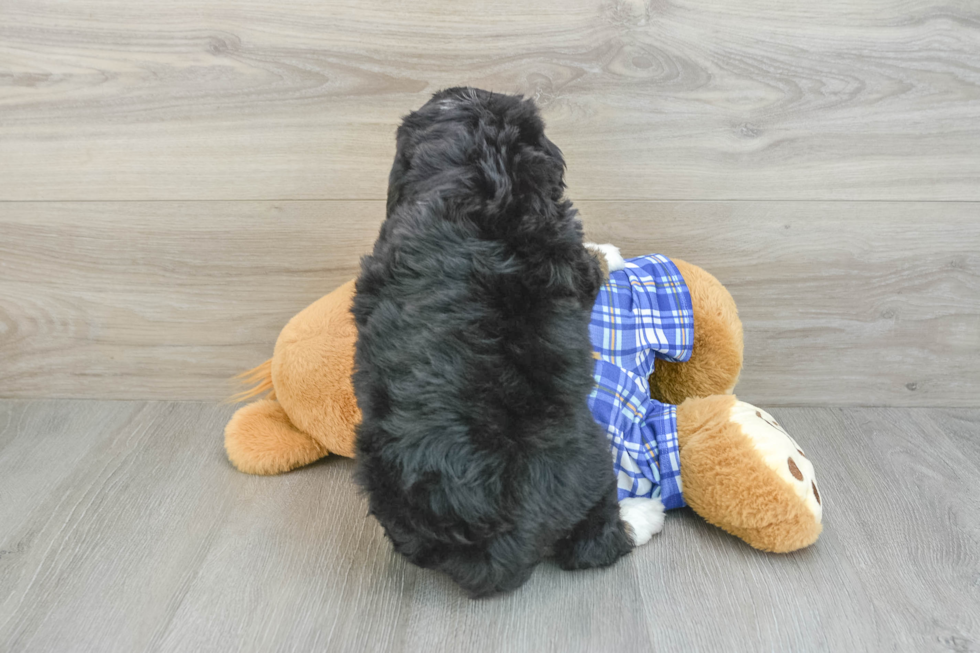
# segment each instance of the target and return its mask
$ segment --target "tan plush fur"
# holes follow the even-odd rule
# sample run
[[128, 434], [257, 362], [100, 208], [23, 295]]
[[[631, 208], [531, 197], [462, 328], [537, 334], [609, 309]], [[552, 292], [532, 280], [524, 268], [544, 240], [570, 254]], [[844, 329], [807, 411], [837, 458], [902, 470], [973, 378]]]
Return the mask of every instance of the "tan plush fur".
[[273, 386], [271, 372], [272, 360], [271, 358], [253, 368], [234, 377], [240, 382], [245, 385], [254, 384], [253, 387], [247, 389], [231, 397], [230, 402], [236, 403], [252, 399], [264, 395], [269, 399], [275, 399], [275, 391]]
[[688, 286], [692, 300], [694, 316], [694, 342], [692, 355], [688, 362], [674, 363], [658, 360], [654, 372], [649, 378], [652, 397], [664, 403], [679, 404], [689, 397], [701, 397], [732, 392], [741, 371], [743, 356], [743, 332], [736, 305], [728, 290], [712, 275], [700, 268], [678, 259], [672, 259]]
[[266, 475], [279, 474], [313, 462], [330, 453], [309, 435], [297, 429], [292, 423], [280, 404], [275, 400], [264, 399], [244, 406], [235, 413], [226, 428], [225, 448], [229, 459], [240, 471], [253, 474]]
[[281, 332], [275, 347], [273, 358], [241, 376], [256, 386], [240, 394], [238, 398], [252, 398], [269, 389], [270, 397], [243, 407], [236, 412], [225, 429], [225, 446], [230, 460], [240, 471], [256, 474], [277, 474], [305, 465], [330, 453], [350, 457], [354, 455], [354, 429], [360, 418], [350, 379], [352, 370], [356, 331], [349, 310], [354, 290], [353, 279], [312, 304], [291, 319]]
[[294, 424], [324, 446], [329, 452], [348, 457], [354, 456], [354, 429], [361, 420], [350, 377], [353, 370], [356, 329], [349, 311], [354, 291], [353, 279], [300, 312], [284, 328], [277, 341], [272, 361], [272, 379], [278, 400]]
[[688, 505], [707, 521], [742, 539], [755, 548], [773, 552], [788, 552], [807, 546], [816, 540], [822, 528], [791, 487], [763, 462], [750, 440], [736, 423], [729, 420], [730, 411], [737, 399], [732, 395], [717, 395], [713, 397], [688, 399], [676, 408], [683, 494]]

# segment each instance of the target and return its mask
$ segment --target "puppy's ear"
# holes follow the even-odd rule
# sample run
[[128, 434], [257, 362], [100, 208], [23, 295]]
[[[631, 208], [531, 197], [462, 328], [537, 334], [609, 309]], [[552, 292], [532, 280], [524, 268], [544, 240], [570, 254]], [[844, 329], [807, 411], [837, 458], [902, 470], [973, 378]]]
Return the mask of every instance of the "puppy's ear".
[[552, 158], [561, 169], [563, 171], [566, 166], [561, 149], [546, 137], [542, 134], [540, 141], [540, 147], [545, 154]]
[[563, 197], [565, 187], [563, 179], [564, 169], [564, 162], [560, 150], [547, 139], [542, 137], [542, 141], [551, 147], [524, 147], [513, 160], [514, 172], [515, 193], [520, 196], [531, 194], [544, 195], [555, 201], [559, 201]]
[[410, 169], [413, 152], [415, 146], [413, 138], [416, 129], [417, 115], [413, 114], [406, 118], [397, 130], [396, 141], [396, 152], [389, 176], [387, 198], [386, 217], [390, 217], [396, 206], [400, 203], [407, 181], [407, 176]]
[[407, 156], [406, 158], [401, 151], [396, 156], [390, 173], [387, 194], [386, 217], [390, 217], [393, 211], [400, 201], [405, 184], [405, 174], [408, 168]]

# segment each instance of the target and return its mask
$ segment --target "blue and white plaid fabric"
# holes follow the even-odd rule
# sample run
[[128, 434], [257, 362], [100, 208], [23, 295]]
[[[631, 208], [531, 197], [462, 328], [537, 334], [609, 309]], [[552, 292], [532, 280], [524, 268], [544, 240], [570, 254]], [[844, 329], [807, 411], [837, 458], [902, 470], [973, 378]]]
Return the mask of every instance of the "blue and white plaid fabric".
[[594, 370], [595, 387], [589, 397], [589, 405], [595, 419], [606, 431], [611, 446], [620, 499], [631, 497], [659, 497], [667, 509], [683, 507], [675, 407], [651, 399], [648, 379], [657, 358], [682, 363], [690, 358], [693, 345], [693, 310], [688, 289], [675, 265], [660, 254], [628, 259], [624, 270], [611, 272], [594, 305], [590, 327], [591, 340], [598, 357]]

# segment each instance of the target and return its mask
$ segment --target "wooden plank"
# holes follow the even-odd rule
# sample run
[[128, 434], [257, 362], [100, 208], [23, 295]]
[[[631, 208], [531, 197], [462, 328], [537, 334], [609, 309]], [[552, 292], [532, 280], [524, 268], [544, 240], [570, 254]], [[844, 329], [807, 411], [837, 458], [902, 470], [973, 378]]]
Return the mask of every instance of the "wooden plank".
[[[241, 476], [244, 486], [215, 479], [235, 474], [224, 460], [218, 436], [228, 413], [203, 404], [138, 404], [114, 402], [3, 402], [0, 406], [0, 424], [19, 442], [34, 443], [31, 465], [41, 469], [49, 459], [48, 450], [57, 442], [37, 426], [50, 413], [69, 413], [67, 431], [88, 449], [72, 461], [71, 473], [60, 476], [39, 471], [38, 478], [52, 486], [14, 505], [15, 521], [0, 532], [0, 547], [8, 554], [0, 559], [0, 649], [6, 651], [45, 650], [144, 650], [166, 627], [224, 519], [230, 500], [239, 505], [247, 504], [255, 479]], [[2, 476], [2, 495], [18, 490], [19, 475]], [[12, 463], [6, 448], [0, 451], [0, 461]], [[197, 446], [202, 437], [212, 446]]]
[[[6, 538], [10, 533], [23, 532], [23, 524], [39, 501], [60, 501], [77, 471], [78, 462], [88, 456], [101, 456], [113, 435], [133, 419], [141, 405], [134, 403], [96, 402], [71, 402], [52, 400], [39, 402], [7, 401], [0, 403], [0, 478], [4, 479], [0, 498], [0, 538]], [[0, 562], [7, 556], [17, 556], [33, 544], [34, 534], [28, 528], [26, 540], [5, 540], [0, 546]], [[0, 564], [0, 588], [10, 589], [12, 580], [6, 573], [10, 568]], [[0, 589], [0, 603], [6, 598]]]
[[369, 252], [384, 210], [383, 203], [294, 202], [290, 203], [49, 203], [0, 205], [0, 289], [1, 396], [36, 396], [193, 399], [226, 397], [233, 388], [228, 378], [270, 356], [278, 332], [293, 313], [352, 277], [362, 253]]
[[939, 410], [918, 412], [914, 414], [924, 420], [929, 420], [938, 426], [939, 430], [956, 443], [962, 451], [962, 455], [959, 459], [962, 464], [972, 465], [975, 469], [980, 470], [980, 437], [976, 437], [980, 430], [980, 415], [975, 411], [968, 409], [952, 408]]
[[[232, 392], [227, 378], [270, 357], [277, 333], [293, 314], [355, 274], [360, 254], [369, 251], [384, 211], [381, 202], [0, 203], [0, 396], [154, 399], [221, 399]], [[659, 251], [701, 265], [727, 284], [738, 303], [746, 332], [746, 365], [737, 392], [746, 399], [769, 404], [975, 405], [980, 383], [980, 227], [977, 203], [645, 202], [581, 202], [581, 209], [591, 238], [620, 244], [627, 256]]]
[[337, 0], [286, 0], [273, 6], [248, 0], [183, 0], [139, 6], [117, 0], [5, 0], [0, 28], [0, 200], [211, 199], [383, 199], [398, 119], [441, 87], [465, 84], [535, 97], [543, 107], [552, 137], [567, 153], [571, 192], [580, 199], [863, 199], [980, 200], [980, 15], [973, 0], [882, 0], [873, 3], [827, 2], [777, 6], [766, 0], [730, 2], [616, 0], [470, 1], [420, 0], [407, 9]]
[[[974, 499], [980, 472], [963, 443], [980, 441], [980, 410], [781, 408], [774, 411], [817, 465], [825, 508], [825, 532], [813, 547], [790, 555], [761, 554], [683, 510], [669, 513], [663, 533], [607, 571], [565, 572], [545, 563], [517, 593], [471, 602], [445, 577], [412, 567], [394, 553], [351, 482], [352, 461], [332, 458], [285, 476], [260, 478], [237, 473], [223, 459], [220, 432], [232, 409], [193, 402], [0, 401], [0, 471], [23, 465], [34, 470], [30, 478], [0, 473], [0, 497], [17, 496], [25, 479], [43, 490], [0, 505], [7, 520], [0, 532], [0, 649], [17, 653], [40, 651], [281, 651], [292, 650], [577, 652], [611, 650], [717, 651], [804, 650], [970, 650], [980, 644], [980, 598], [976, 591], [980, 507]], [[75, 446], [64, 461], [51, 460], [60, 445]], [[960, 426], [954, 438], [943, 433], [952, 419]]]

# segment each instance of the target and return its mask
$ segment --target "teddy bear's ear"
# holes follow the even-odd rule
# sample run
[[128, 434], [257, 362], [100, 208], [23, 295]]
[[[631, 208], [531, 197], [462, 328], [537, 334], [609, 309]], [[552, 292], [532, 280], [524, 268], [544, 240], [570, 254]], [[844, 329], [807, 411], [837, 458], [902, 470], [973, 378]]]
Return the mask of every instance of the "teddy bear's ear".
[[770, 415], [729, 395], [686, 400], [677, 410], [678, 435], [684, 500], [702, 517], [762, 551], [787, 552], [808, 546], [816, 540], [822, 529], [822, 502], [812, 464], [795, 442]]

